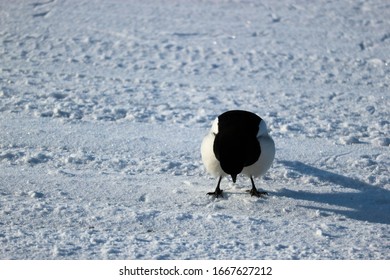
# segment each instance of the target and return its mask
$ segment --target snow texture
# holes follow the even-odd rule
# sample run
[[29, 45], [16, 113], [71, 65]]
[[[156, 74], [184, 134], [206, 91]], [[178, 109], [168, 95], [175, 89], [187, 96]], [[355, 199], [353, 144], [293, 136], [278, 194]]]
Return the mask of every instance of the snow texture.
[[[389, 259], [390, 255], [390, 89], [390, 3], [381, 0], [359, 1], [277, 1], [233, 0], [171, 1], [36, 0], [0, 1], [0, 259]], [[269, 192], [268, 198], [254, 198], [244, 191], [251, 187], [249, 179], [240, 175], [235, 185], [227, 179], [223, 179], [224, 198], [215, 199], [205, 194], [215, 188], [217, 181], [206, 174], [200, 158], [200, 144], [215, 117], [230, 108], [256, 112], [266, 121], [276, 145], [276, 159], [265, 177], [255, 180], [258, 187]]]

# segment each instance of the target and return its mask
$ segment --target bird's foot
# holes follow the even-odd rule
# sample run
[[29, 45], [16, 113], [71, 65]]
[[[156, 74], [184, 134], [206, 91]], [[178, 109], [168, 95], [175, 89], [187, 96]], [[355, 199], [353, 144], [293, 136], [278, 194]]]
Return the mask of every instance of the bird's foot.
[[265, 197], [268, 196], [268, 193], [264, 191], [258, 191], [257, 189], [253, 188], [250, 190], [245, 191], [248, 192], [252, 195], [251, 196], [261, 197]]
[[222, 190], [218, 188], [218, 190], [217, 188], [214, 192], [210, 192], [206, 194], [209, 195], [211, 195], [215, 197], [215, 198], [222, 197], [223, 197], [222, 192], [223, 194], [223, 190]]

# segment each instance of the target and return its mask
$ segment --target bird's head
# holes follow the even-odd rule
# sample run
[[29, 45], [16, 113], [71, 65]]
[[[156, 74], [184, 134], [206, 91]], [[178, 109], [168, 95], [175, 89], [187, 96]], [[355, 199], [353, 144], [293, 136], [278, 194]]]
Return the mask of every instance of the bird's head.
[[214, 151], [217, 158], [220, 162], [221, 167], [223, 171], [231, 176], [234, 183], [236, 182], [237, 175], [241, 173], [245, 165], [245, 153], [243, 152], [242, 145], [240, 138], [238, 138], [236, 134], [224, 133], [217, 133], [214, 143]]

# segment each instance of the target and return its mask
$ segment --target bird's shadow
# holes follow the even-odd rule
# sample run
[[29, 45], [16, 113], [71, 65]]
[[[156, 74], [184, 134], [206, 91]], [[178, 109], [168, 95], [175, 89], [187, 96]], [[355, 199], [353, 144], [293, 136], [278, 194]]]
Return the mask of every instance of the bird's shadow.
[[296, 191], [288, 189], [282, 190], [277, 194], [281, 196], [321, 203], [324, 207], [316, 206], [304, 206], [308, 208], [344, 215], [347, 218], [374, 223], [390, 224], [390, 191], [380, 187], [371, 185], [359, 180], [317, 168], [298, 161], [279, 161], [281, 164], [298, 173], [318, 178], [321, 181], [340, 186], [350, 190], [343, 192], [322, 193], [306, 191]]

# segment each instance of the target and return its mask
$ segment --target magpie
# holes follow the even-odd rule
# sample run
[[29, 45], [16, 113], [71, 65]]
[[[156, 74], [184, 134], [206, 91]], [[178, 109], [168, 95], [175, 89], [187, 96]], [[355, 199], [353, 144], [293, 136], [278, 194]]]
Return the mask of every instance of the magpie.
[[219, 178], [215, 191], [206, 193], [217, 198], [220, 196], [223, 197], [220, 187], [222, 178], [230, 175], [235, 184], [238, 174], [243, 174], [249, 177], [252, 185], [252, 189], [247, 191], [253, 196], [261, 197], [269, 193], [257, 190], [254, 181], [254, 177], [258, 177], [264, 175], [271, 165], [274, 159], [275, 153], [275, 145], [273, 140], [268, 133], [265, 121], [256, 114], [248, 111], [238, 110], [232, 110], [223, 113], [215, 119], [209, 132], [204, 138], [201, 145], [201, 153], [202, 161], [207, 171], [212, 175]]

